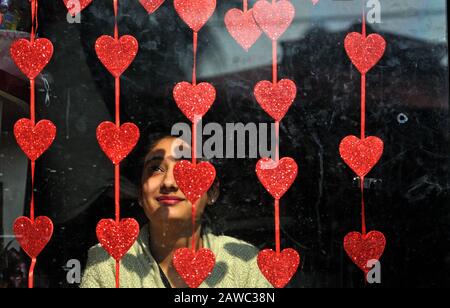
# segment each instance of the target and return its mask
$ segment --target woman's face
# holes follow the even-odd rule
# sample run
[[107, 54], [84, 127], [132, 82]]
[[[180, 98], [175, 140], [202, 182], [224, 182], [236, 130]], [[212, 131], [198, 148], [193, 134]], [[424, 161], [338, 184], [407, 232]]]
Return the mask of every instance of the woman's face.
[[[144, 172], [142, 188], [142, 205], [146, 215], [152, 224], [162, 225], [169, 223], [183, 224], [179, 226], [187, 227], [191, 226], [192, 209], [191, 204], [186, 198], [182, 191], [178, 187], [174, 177], [173, 171], [176, 164], [179, 160], [175, 150], [180, 148], [180, 146], [189, 148], [189, 145], [177, 138], [164, 138], [156, 144], [147, 156], [144, 165]], [[198, 221], [202, 215], [208, 200], [207, 192], [197, 201], [196, 208], [196, 220]]]

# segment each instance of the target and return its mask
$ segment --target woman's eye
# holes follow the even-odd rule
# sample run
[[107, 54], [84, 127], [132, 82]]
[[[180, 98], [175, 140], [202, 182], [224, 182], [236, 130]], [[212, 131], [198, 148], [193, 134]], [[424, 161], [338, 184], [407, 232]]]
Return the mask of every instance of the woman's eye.
[[160, 166], [151, 166], [150, 169], [151, 173], [155, 173], [164, 172], [164, 169]]

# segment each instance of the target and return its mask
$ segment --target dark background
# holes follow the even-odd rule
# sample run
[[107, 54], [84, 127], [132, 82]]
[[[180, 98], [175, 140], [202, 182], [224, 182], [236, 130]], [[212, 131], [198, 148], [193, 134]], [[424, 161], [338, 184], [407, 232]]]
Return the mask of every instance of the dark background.
[[[393, 28], [389, 33], [378, 32], [387, 40], [387, 49], [383, 59], [367, 76], [367, 133], [384, 139], [385, 147], [382, 159], [368, 176], [379, 182], [366, 190], [367, 219], [368, 229], [382, 231], [388, 240], [382, 260], [382, 287], [449, 287], [450, 243], [448, 105], [448, 69], [446, 44], [398, 34]], [[298, 87], [297, 99], [281, 123], [280, 155], [294, 157], [299, 166], [298, 178], [281, 202], [282, 248], [292, 247], [300, 252], [302, 260], [300, 268], [289, 287], [365, 287], [362, 273], [347, 257], [342, 247], [342, 241], [347, 232], [360, 230], [360, 193], [351, 171], [341, 160], [338, 150], [339, 143], [346, 135], [359, 134], [360, 112], [359, 106], [360, 86], [359, 74], [345, 54], [343, 43], [346, 33], [361, 30], [360, 20], [354, 15], [354, 25], [343, 31], [328, 31], [318, 19], [305, 20], [311, 28], [298, 40], [282, 41], [278, 76], [293, 79]], [[67, 24], [63, 1], [41, 1], [39, 33], [53, 42], [56, 52], [45, 72], [50, 84], [51, 104], [37, 104], [38, 118], [51, 119], [59, 129], [56, 141], [39, 161], [36, 182], [37, 214], [50, 216], [55, 224], [54, 236], [39, 258], [36, 274], [37, 286], [74, 287], [66, 282], [65, 264], [70, 259], [79, 259], [84, 264], [88, 248], [96, 243], [95, 226], [99, 219], [113, 216], [113, 167], [96, 143], [95, 130], [99, 123], [114, 117], [114, 81], [97, 59], [93, 46], [99, 35], [113, 33], [112, 1], [96, 1], [82, 13], [82, 24]], [[120, 1], [119, 33], [135, 35], [140, 44], [139, 55], [121, 79], [121, 121], [131, 121], [139, 126], [142, 137], [138, 146], [122, 165], [122, 217], [130, 216], [146, 222], [135, 199], [145, 149], [156, 135], [169, 134], [173, 124], [187, 121], [172, 99], [172, 89], [177, 82], [189, 79], [192, 62], [192, 33], [176, 14], [169, 0], [150, 18], [137, 1]], [[262, 248], [274, 248], [273, 215], [273, 200], [260, 184], [254, 171], [257, 159], [215, 159], [215, 164], [221, 185], [221, 197], [208, 213], [208, 222], [216, 231], [248, 241]], [[233, 123], [271, 123], [270, 119], [254, 100], [253, 87], [258, 81], [271, 78], [271, 66], [267, 65], [242, 71], [237, 61], [231, 72], [200, 80], [212, 82], [217, 90], [217, 100], [202, 122]], [[261, 49], [271, 52], [271, 43], [264, 35], [247, 55], [230, 37], [220, 41], [212, 31], [228, 9], [241, 6], [242, 1], [218, 1], [215, 17], [199, 34], [199, 59], [220, 64], [221, 60], [214, 52], [224, 43], [243, 58], [253, 62]], [[10, 117], [2, 126], [2, 131], [11, 131], [15, 119]], [[312, 5], [307, 1], [292, 1], [297, 7]], [[302, 23], [294, 23], [288, 31], [300, 31]], [[14, 270], [11, 262], [3, 271], [5, 277]], [[38, 101], [44, 102], [44, 91], [38, 91]], [[401, 113], [407, 116], [405, 124], [397, 118]], [[22, 22], [22, 30], [30, 29], [28, 22]], [[347, 6], [360, 5], [349, 1]], [[325, 0], [318, 5], [328, 5]]]

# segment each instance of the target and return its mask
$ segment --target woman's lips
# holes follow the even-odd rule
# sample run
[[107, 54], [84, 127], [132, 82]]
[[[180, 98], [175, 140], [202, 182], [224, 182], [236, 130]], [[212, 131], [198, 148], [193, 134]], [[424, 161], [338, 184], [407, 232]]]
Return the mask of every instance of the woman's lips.
[[163, 196], [156, 198], [156, 199], [160, 204], [170, 206], [175, 205], [181, 202], [182, 201], [184, 201], [184, 199], [178, 197], [168, 196]]

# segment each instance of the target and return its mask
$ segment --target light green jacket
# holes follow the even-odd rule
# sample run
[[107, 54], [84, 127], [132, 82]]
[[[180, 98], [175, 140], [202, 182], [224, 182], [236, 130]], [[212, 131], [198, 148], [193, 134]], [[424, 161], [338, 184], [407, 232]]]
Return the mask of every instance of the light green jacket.
[[[216, 236], [208, 232], [203, 236], [204, 247], [212, 250], [216, 257], [216, 264], [212, 273], [199, 287], [204, 288], [268, 288], [272, 287], [260, 272], [256, 260], [258, 253], [258, 249], [247, 243], [228, 236]], [[120, 288], [164, 288], [158, 264], [151, 255], [148, 241], [149, 237], [148, 226], [144, 226], [141, 230], [137, 240], [129, 251], [122, 259], [120, 263]], [[89, 250], [87, 266], [81, 284], [81, 288], [115, 288], [115, 260], [98, 244]]]

